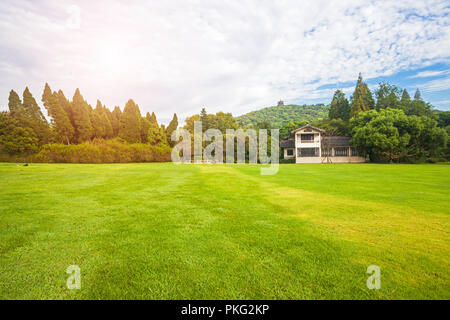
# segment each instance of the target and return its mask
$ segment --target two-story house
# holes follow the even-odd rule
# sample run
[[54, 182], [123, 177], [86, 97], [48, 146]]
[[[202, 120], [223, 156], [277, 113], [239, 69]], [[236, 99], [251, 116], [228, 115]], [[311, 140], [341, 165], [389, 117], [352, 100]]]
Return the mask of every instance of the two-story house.
[[295, 163], [359, 163], [366, 162], [366, 158], [358, 154], [355, 148], [350, 145], [350, 137], [338, 136], [324, 136], [325, 131], [319, 128], [314, 127], [308, 124], [291, 132], [289, 138], [280, 142], [280, 145], [283, 150], [284, 155], [284, 159], [295, 159]]

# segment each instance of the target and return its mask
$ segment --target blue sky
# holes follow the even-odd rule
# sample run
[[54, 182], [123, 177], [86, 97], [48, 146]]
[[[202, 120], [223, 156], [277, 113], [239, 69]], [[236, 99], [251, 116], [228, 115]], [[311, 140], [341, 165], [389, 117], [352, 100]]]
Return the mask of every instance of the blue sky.
[[[418, 88], [421, 93], [422, 98], [426, 101], [431, 103], [436, 109], [445, 110], [450, 110], [450, 66], [445, 63], [437, 63], [426, 67], [403, 70], [392, 75], [371, 78], [365, 80], [374, 95], [379, 83], [386, 82], [394, 84], [402, 89], [407, 89], [412, 98]], [[356, 80], [343, 83], [331, 84], [321, 86], [317, 89], [330, 89], [345, 88], [349, 99], [354, 88]], [[322, 98], [308, 100], [309, 103], [322, 103]]]
[[98, 98], [111, 109], [116, 105], [123, 107], [129, 98], [133, 98], [144, 112], [155, 112], [161, 122], [167, 122], [175, 111], [181, 118], [196, 113], [204, 106], [210, 112], [227, 111], [237, 115], [274, 104], [281, 98], [287, 103], [329, 103], [335, 89], [340, 88], [350, 96], [360, 71], [372, 90], [380, 82], [385, 81], [409, 90], [411, 96], [419, 88], [424, 99], [440, 109], [450, 110], [450, 4], [448, 0], [430, 0], [426, 1], [398, 0], [371, 1], [367, 0], [286, 0], [272, 1], [250, 0], [184, 0], [151, 1], [87, 0], [72, 1], [64, 0], [1, 0], [0, 8], [0, 109], [6, 109], [9, 91], [13, 89], [21, 93], [27, 85], [39, 102], [46, 81], [55, 90], [62, 89], [70, 99], [77, 87], [92, 106]]

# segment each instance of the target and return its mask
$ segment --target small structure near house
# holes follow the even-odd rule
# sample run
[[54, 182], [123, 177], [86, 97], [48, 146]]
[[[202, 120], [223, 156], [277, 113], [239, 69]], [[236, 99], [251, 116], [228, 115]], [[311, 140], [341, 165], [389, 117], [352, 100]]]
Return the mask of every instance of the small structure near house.
[[278, 106], [283, 106], [284, 105], [284, 101], [282, 100], [281, 99], [278, 103]]
[[350, 137], [340, 136], [324, 136], [325, 131], [319, 128], [314, 127], [308, 124], [291, 132], [289, 138], [280, 142], [280, 147], [283, 149], [284, 159], [295, 159], [295, 163], [361, 163], [366, 162], [366, 157], [358, 155], [355, 148], [350, 145]]

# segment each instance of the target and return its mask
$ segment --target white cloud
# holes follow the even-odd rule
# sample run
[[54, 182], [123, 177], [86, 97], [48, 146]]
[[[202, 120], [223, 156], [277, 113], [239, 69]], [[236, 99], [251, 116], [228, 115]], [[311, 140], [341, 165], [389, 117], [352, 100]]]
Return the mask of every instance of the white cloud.
[[436, 92], [440, 91], [449, 90], [450, 88], [450, 77], [445, 77], [447, 78], [443, 78], [430, 81], [420, 84], [416, 87], [422, 88], [420, 90], [424, 92]]
[[66, 10], [74, 3], [70, 1], [38, 1], [13, 0], [0, 2], [0, 59], [14, 70], [22, 70], [23, 74], [7, 72], [0, 81], [0, 105], [7, 105], [7, 93], [12, 88], [20, 89], [28, 84], [36, 97], [40, 97], [45, 81], [55, 89], [61, 88], [70, 97], [78, 86], [90, 103], [99, 98], [110, 107], [117, 105], [123, 106], [128, 98], [134, 98], [143, 111], [155, 111], [160, 118], [170, 118], [174, 111], [182, 117], [197, 112], [205, 105], [210, 112], [224, 110], [239, 114], [264, 106], [272, 105], [280, 98], [287, 102], [318, 98], [330, 101], [333, 89], [317, 90], [322, 85], [354, 81], [359, 71], [366, 78], [391, 75], [399, 71], [450, 60], [450, 9], [446, 0], [415, 1], [403, 0], [374, 1], [364, 0], [309, 1], [287, 0], [264, 2], [258, 0], [240, 1], [199, 0], [181, 1], [76, 1], [81, 13], [79, 28], [66, 29], [66, 22], [70, 17]]
[[81, 25], [81, 10], [79, 6], [75, 5], [70, 5], [66, 10], [66, 11], [69, 15], [69, 16], [66, 21], [66, 27], [69, 29], [75, 30], [76, 29], [80, 29]]
[[449, 74], [450, 72], [449, 70], [443, 70], [439, 71], [426, 71], [420, 72], [415, 75], [408, 77], [411, 78], [422, 78], [439, 76], [447, 74]]

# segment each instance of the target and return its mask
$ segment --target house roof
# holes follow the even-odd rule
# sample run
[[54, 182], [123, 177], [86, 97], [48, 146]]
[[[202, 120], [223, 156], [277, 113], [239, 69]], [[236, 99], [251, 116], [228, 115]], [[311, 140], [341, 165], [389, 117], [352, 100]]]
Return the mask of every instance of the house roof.
[[326, 136], [322, 138], [323, 140], [323, 144], [326, 146], [332, 147], [336, 147], [340, 146], [345, 147], [350, 146], [350, 137], [342, 136]]
[[280, 141], [280, 147], [283, 148], [295, 148], [295, 141], [292, 139], [287, 139], [289, 140], [284, 140]]
[[325, 132], [325, 130], [312, 126], [309, 124], [306, 125], [292, 131], [291, 134], [293, 134], [298, 131], [304, 129], [310, 129], [321, 132]]

